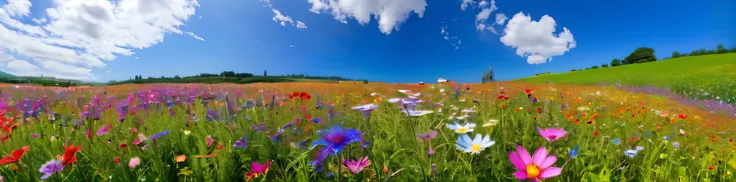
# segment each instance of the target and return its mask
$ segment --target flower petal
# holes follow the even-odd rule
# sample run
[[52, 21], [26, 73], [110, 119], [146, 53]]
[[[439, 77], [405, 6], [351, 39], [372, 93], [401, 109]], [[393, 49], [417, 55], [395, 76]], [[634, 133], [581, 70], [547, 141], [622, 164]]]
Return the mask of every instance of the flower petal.
[[538, 166], [540, 166], [544, 161], [547, 156], [549, 151], [544, 147], [542, 146], [537, 149], [532, 157], [532, 163]]
[[513, 175], [520, 180], [526, 179], [528, 176], [526, 171], [524, 170], [520, 170], [516, 172]]
[[518, 155], [523, 163], [524, 165], [524, 170], [526, 166], [532, 164], [532, 159], [528, 152], [525, 148], [520, 145], [517, 145], [517, 151]]
[[526, 166], [517, 152], [509, 152], [509, 158], [511, 162], [517, 169], [521, 171], [526, 169]]
[[548, 157], [541, 163], [539, 167], [542, 169], [544, 169], [548, 168], [553, 165], [556, 161], [557, 160], [556, 156], [550, 156]]
[[539, 176], [542, 178], [549, 178], [557, 176], [561, 173], [562, 168], [554, 167], [550, 167], [552, 168], [548, 168], [542, 171], [541, 171]]

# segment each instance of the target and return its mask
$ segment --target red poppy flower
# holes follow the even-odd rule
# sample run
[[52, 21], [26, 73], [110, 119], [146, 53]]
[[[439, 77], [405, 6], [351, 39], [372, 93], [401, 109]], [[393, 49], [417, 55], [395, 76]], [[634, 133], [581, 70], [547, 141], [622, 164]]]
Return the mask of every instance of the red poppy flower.
[[120, 148], [126, 148], [127, 146], [127, 144], [126, 143], [122, 143], [121, 145], [120, 143]]
[[678, 117], [682, 119], [686, 119], [687, 117], [687, 115], [685, 114], [678, 114]]
[[709, 168], [708, 169], [712, 171], [713, 170], [715, 169], [714, 166], [709, 166]]
[[529, 89], [525, 89], [525, 93], [528, 95], [529, 94], [531, 94], [531, 90]]
[[597, 137], [599, 134], [598, 130], [597, 132], [596, 130], [594, 133], [594, 137], [595, 135]]
[[0, 164], [15, 163], [24, 155], [24, 153], [30, 149], [30, 146], [25, 146], [20, 149], [16, 150], [11, 153], [11, 156], [0, 159]]
[[289, 99], [293, 99], [295, 97], [293, 95], [289, 95]]
[[80, 148], [81, 147], [72, 145], [68, 147], [65, 146], [65, 152], [61, 159], [62, 159], [62, 164], [66, 166], [67, 165], [69, 165], [75, 162], [76, 162], [76, 154], [79, 150]]
[[304, 97], [309, 94], [306, 92], [301, 92], [300, 95], [300, 97]]
[[537, 111], [540, 115], [542, 112], [541, 107], [540, 109], [539, 107]]
[[113, 162], [117, 164], [118, 163], [121, 161], [120, 157], [115, 157], [113, 160]]

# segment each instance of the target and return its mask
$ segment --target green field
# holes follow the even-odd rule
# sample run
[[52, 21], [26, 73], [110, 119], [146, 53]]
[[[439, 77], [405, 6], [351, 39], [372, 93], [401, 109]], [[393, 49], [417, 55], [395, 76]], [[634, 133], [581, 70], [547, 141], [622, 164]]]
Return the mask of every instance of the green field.
[[689, 97], [701, 99], [716, 99], [731, 103], [736, 102], [736, 83], [736, 53], [731, 53], [727, 54], [719, 54], [699, 56], [691, 56], [646, 63], [595, 69], [553, 74], [546, 74], [520, 79], [519, 81], [538, 83], [595, 84], [599, 84], [603, 83], [610, 84], [632, 85], [639, 86], [649, 85], [670, 89], [681, 95], [686, 92]]

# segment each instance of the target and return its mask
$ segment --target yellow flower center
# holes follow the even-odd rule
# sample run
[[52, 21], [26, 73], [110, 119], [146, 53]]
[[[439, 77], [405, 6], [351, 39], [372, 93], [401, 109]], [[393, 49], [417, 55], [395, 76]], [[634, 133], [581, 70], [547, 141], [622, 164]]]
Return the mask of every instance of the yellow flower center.
[[473, 144], [472, 146], [472, 150], [475, 151], [480, 151], [480, 145], [478, 144]]
[[530, 165], [528, 165], [526, 169], [528, 177], [529, 178], [534, 178], [538, 176], [540, 172], [538, 167], [536, 165], [532, 164]]
[[468, 132], [468, 129], [463, 127], [461, 127], [457, 129], [457, 132], [460, 133], [464, 133]]

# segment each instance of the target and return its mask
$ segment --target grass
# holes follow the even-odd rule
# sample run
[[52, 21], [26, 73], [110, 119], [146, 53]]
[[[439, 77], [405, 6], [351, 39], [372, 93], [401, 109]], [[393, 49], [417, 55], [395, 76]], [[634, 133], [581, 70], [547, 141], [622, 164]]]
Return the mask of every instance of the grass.
[[616, 84], [642, 86], [648, 85], [667, 88], [680, 95], [686, 95], [691, 98], [718, 100], [722, 100], [728, 103], [736, 103], [736, 70], [736, 53], [730, 53], [726, 54], [717, 54], [711, 55], [682, 57], [647, 63], [586, 70], [553, 74], [540, 75], [527, 78], [519, 79], [518, 81], [537, 83], [550, 83], [583, 84], [591, 85], [604, 83], [609, 84]]
[[[508, 153], [520, 145], [531, 151], [543, 146], [559, 159], [552, 165], [563, 168], [562, 173], [546, 181], [734, 181], [734, 159], [730, 128], [734, 121], [689, 107], [677, 105], [673, 101], [602, 87], [516, 83], [508, 82], [477, 85], [472, 85], [472, 89], [455, 91], [449, 85], [432, 85], [293, 83], [236, 85], [232, 84], [207, 85], [193, 84], [129, 85], [67, 89], [50, 87], [12, 87], [1, 85], [0, 103], [14, 104], [4, 108], [7, 112], [4, 117], [19, 124], [6, 141], [0, 144], [0, 154], [8, 157], [13, 150], [30, 145], [30, 150], [16, 163], [0, 164], [0, 174], [8, 181], [39, 181], [41, 174], [38, 169], [45, 163], [64, 153], [64, 146], [75, 145], [83, 147], [77, 154], [77, 161], [51, 177], [48, 181], [245, 181], [246, 173], [252, 170], [251, 162], [273, 161], [267, 174], [256, 177], [256, 181], [513, 181], [516, 169], [509, 161]], [[337, 156], [331, 155], [324, 160], [320, 172], [311, 163], [323, 147], [309, 147], [322, 137], [318, 131], [335, 126], [359, 129], [363, 140], [348, 144]], [[461, 135], [447, 128], [445, 124], [471, 122], [478, 124], [469, 135], [488, 135], [496, 144], [475, 155], [456, 149], [456, 141]], [[409, 117], [401, 112], [401, 106], [386, 101], [394, 97], [407, 97], [397, 89], [409, 89], [423, 94], [419, 97], [427, 101], [416, 108], [435, 112], [424, 116]], [[342, 159], [354, 159], [369, 156], [371, 164], [355, 175], [342, 166]], [[550, 142], [538, 135], [537, 128], [564, 128], [569, 133], [558, 141]], [[379, 107], [367, 118], [350, 107], [375, 102]], [[438, 137], [426, 143], [414, 136], [430, 130], [438, 131]], [[288, 99], [290, 93], [303, 91], [314, 95], [310, 100]], [[143, 135], [149, 137], [166, 130], [170, 133], [155, 140], [145, 140], [137, 145], [132, 144]], [[125, 119], [120, 123], [117, 108], [125, 105], [132, 94]], [[638, 146], [645, 148], [634, 157], [627, 157], [623, 151]], [[245, 149], [233, 147], [234, 142], [244, 136], [249, 140]], [[462, 115], [463, 109], [472, 109], [468, 119], [458, 121], [449, 117]], [[94, 135], [101, 127], [110, 124], [114, 127], [106, 134]], [[532, 104], [524, 92], [528, 88], [539, 101]], [[136, 156], [141, 159], [140, 165], [130, 168], [127, 163]], [[500, 87], [504, 87], [508, 100], [497, 100]], [[573, 159], [567, 151], [579, 145], [579, 154]], [[175, 162], [175, 156], [187, 155], [185, 162]], [[323, 120], [318, 123], [309, 121], [306, 115]], [[498, 121], [494, 126], [481, 126], [493, 119]], [[249, 100], [255, 103], [256, 107], [243, 107]], [[27, 108], [16, 104], [27, 98]], [[95, 108], [99, 108], [101, 115], [95, 120]], [[211, 146], [206, 141], [210, 135], [215, 140]], [[435, 152], [433, 156], [427, 154], [430, 145]], [[116, 156], [122, 160], [118, 165], [113, 161]], [[687, 114], [685, 119], [678, 118], [676, 114]], [[89, 130], [94, 134], [89, 138], [84, 131]], [[85, 117], [85, 109], [91, 112], [89, 117]], [[673, 147], [673, 142], [679, 142], [679, 148]], [[172, 101], [171, 114], [167, 101]], [[611, 143], [618, 138], [621, 144]], [[8, 136], [4, 129], [0, 136]], [[679, 134], [680, 128], [688, 134]]]

